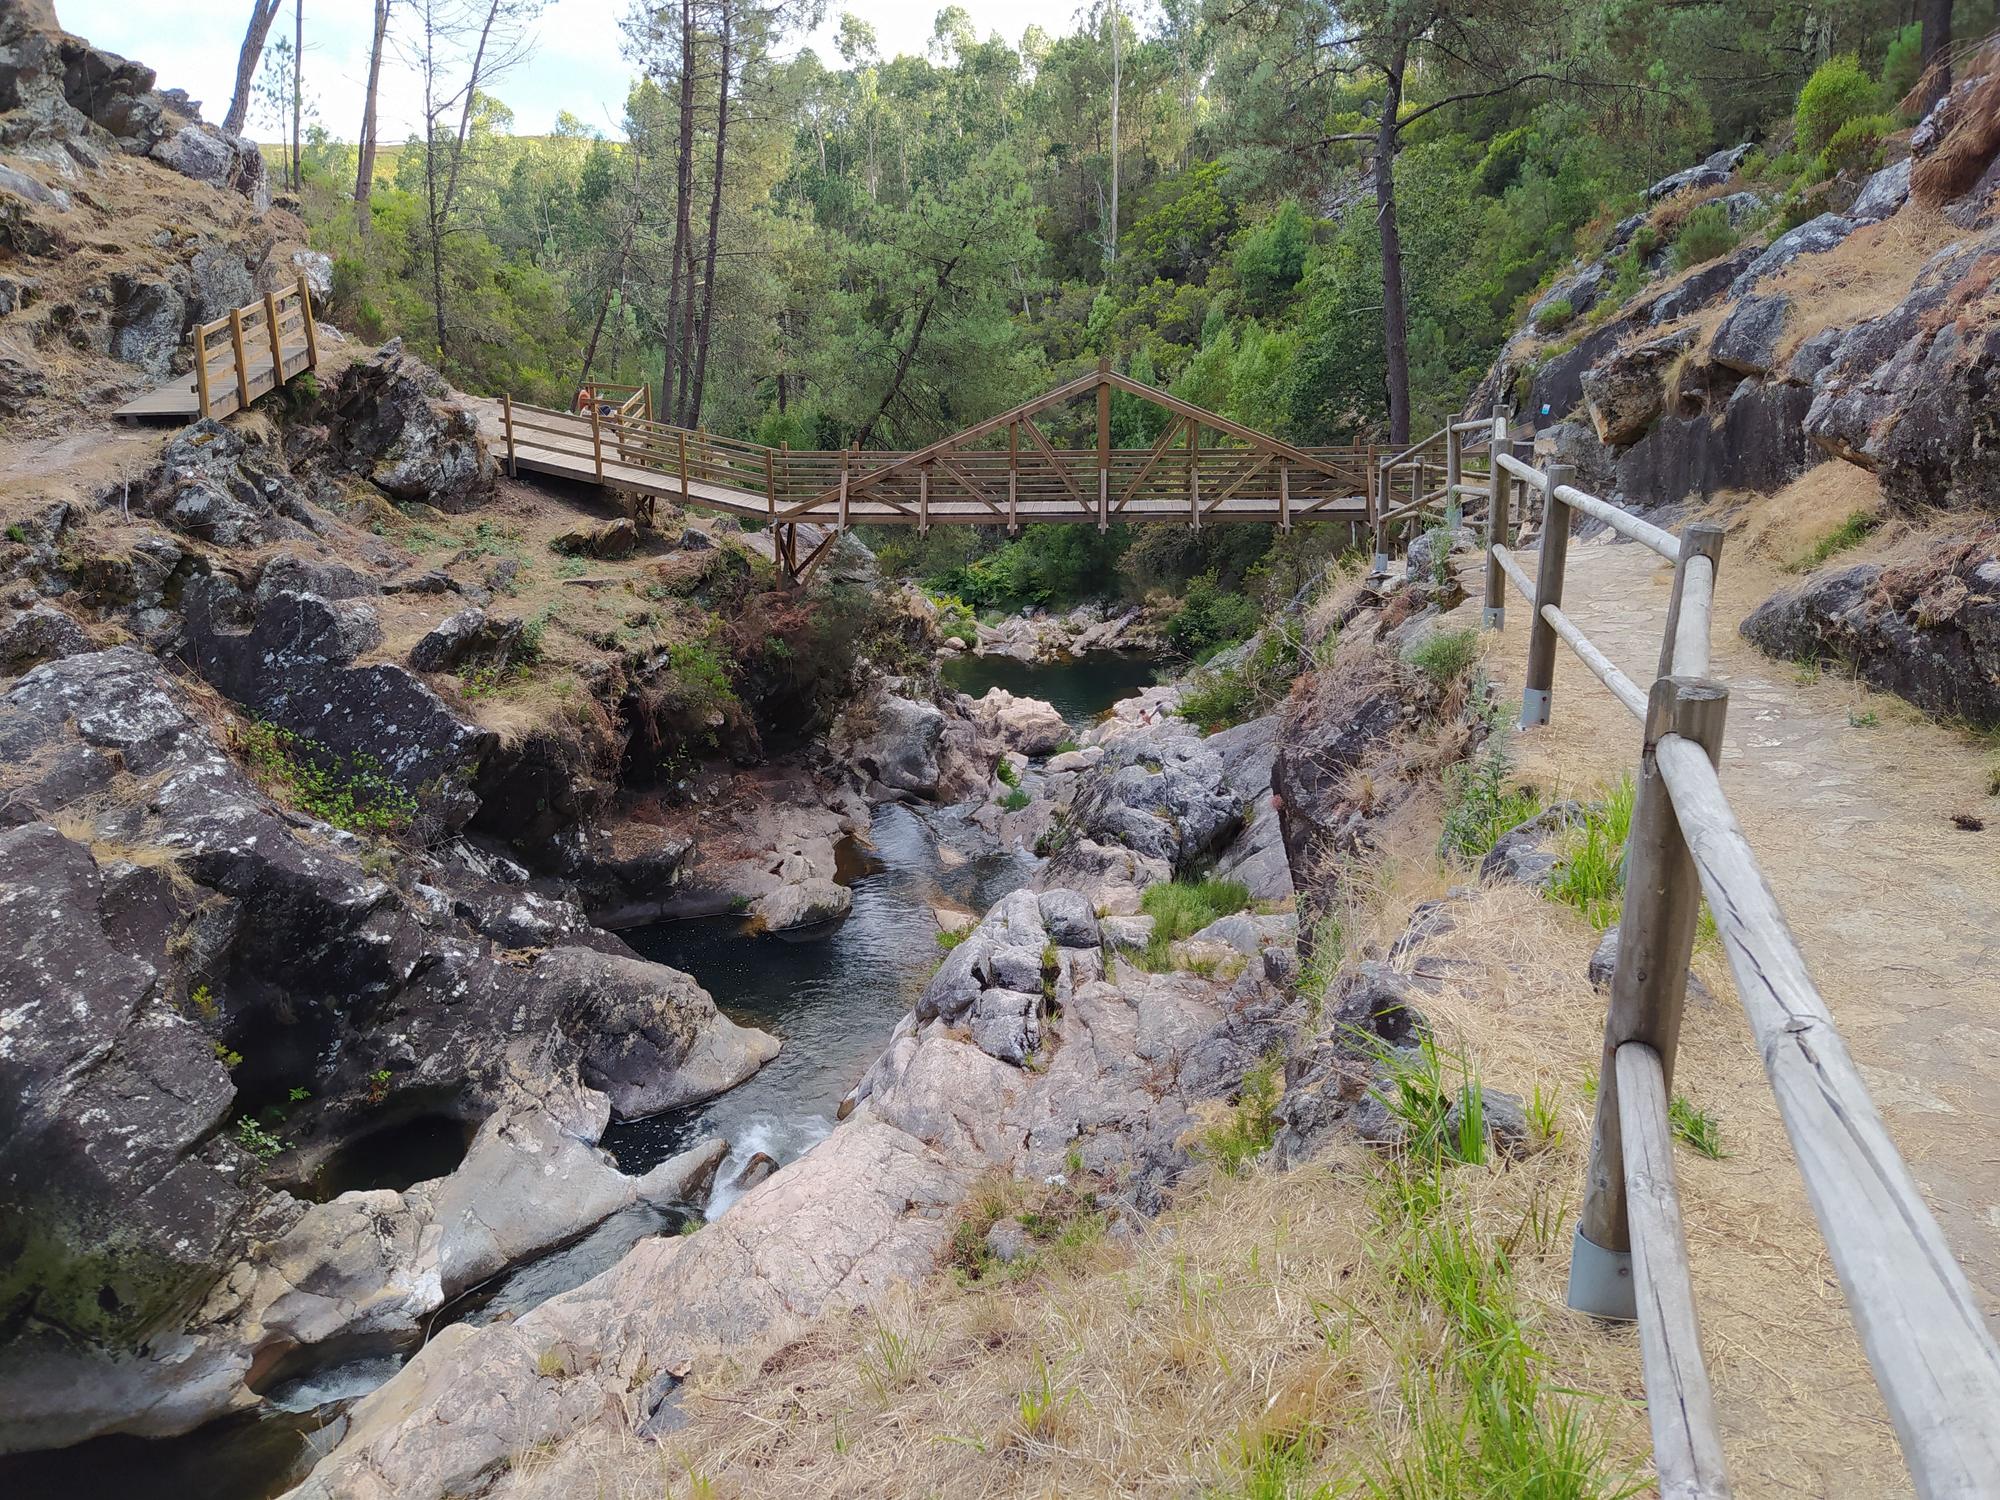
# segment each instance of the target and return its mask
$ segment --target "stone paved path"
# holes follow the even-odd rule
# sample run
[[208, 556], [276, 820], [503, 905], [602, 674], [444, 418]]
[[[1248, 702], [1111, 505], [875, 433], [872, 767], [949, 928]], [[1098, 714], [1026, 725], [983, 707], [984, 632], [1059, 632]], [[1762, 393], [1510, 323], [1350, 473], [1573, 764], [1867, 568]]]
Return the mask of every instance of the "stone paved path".
[[[1893, 697], [1767, 659], [1736, 633], [1742, 617], [1788, 579], [1731, 551], [1721, 567], [1714, 641], [1716, 673], [1732, 690], [1721, 781], [1807, 956], [1808, 964], [1881, 1110], [1995, 1325], [2000, 1328], [2000, 801], [1986, 791], [1993, 750], [1925, 721]], [[1600, 540], [1571, 546], [1566, 607], [1590, 637], [1643, 686], [1657, 661], [1671, 570], [1646, 549]], [[1560, 649], [1551, 730], [1519, 737], [1524, 771], [1548, 770], [1571, 788], [1616, 778], [1637, 763], [1638, 726], [1566, 649]], [[1510, 597], [1506, 642], [1488, 655], [1518, 684], [1528, 612]], [[1984, 831], [1963, 831], [1951, 821], [1956, 810], [1984, 817]]]

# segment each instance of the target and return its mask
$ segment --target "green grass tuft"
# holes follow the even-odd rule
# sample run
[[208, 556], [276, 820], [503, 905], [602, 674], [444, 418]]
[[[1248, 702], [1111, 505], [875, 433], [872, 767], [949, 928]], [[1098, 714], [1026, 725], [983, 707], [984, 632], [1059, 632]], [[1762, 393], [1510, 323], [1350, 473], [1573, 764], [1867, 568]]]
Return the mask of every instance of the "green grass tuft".
[[1618, 920], [1622, 904], [1625, 848], [1637, 789], [1629, 777], [1619, 783], [1604, 803], [1589, 810], [1581, 827], [1570, 830], [1547, 892], [1550, 896], [1581, 911], [1596, 929], [1603, 930]]
[[1836, 554], [1859, 545], [1880, 526], [1881, 517], [1865, 510], [1857, 510], [1850, 513], [1835, 529], [1819, 539], [1805, 552], [1785, 565], [1786, 572], [1802, 573], [1814, 570]]
[[1155, 921], [1148, 947], [1137, 957], [1141, 967], [1153, 972], [1164, 972], [1172, 967], [1171, 943], [1192, 935], [1219, 918], [1244, 910], [1251, 904], [1247, 886], [1238, 881], [1208, 878], [1156, 884], [1146, 889], [1141, 898], [1141, 910]]
[[1698, 1153], [1712, 1160], [1724, 1159], [1727, 1153], [1722, 1149], [1719, 1122], [1710, 1113], [1693, 1105], [1684, 1095], [1676, 1093], [1670, 1102], [1669, 1120], [1673, 1135]]
[[1202, 1132], [1201, 1149], [1228, 1176], [1238, 1176], [1270, 1147], [1276, 1132], [1275, 1111], [1281, 1091], [1278, 1079], [1282, 1057], [1274, 1051], [1245, 1075], [1229, 1115]]
[[1405, 658], [1434, 686], [1441, 688], [1449, 686], [1470, 671], [1478, 658], [1478, 639], [1475, 630], [1467, 629], [1433, 631], [1411, 649]]

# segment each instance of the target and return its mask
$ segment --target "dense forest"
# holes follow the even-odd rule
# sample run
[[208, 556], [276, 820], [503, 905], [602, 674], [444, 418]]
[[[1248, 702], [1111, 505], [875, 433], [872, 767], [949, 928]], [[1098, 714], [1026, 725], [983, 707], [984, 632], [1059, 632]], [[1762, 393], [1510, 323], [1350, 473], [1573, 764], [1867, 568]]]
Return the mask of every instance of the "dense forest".
[[[420, 73], [430, 132], [367, 154], [308, 130], [298, 193], [317, 242], [334, 256], [333, 316], [372, 339], [400, 334], [464, 388], [565, 405], [581, 378], [651, 382], [661, 418], [796, 447], [914, 445], [1005, 408], [1107, 356], [1125, 371], [1231, 417], [1303, 442], [1422, 434], [1460, 404], [1539, 288], [1639, 202], [1645, 185], [1723, 145], [1759, 141], [1758, 168], [1784, 185], [1775, 214], [1794, 223], [1816, 211], [1813, 186], [1905, 120], [1925, 60], [1950, 32], [1984, 33], [1993, 5], [1879, 0], [1170, 0], [1092, 5], [1065, 36], [979, 37], [958, 6], [939, 11], [925, 56], [884, 57], [866, 21], [842, 15], [833, 66], [800, 41], [822, 18], [791, 0], [634, 0], [623, 39], [636, 73], [616, 142], [567, 115], [550, 136], [516, 137], [503, 98], [537, 3], [376, 0], [387, 61]], [[1052, 527], [1013, 544], [962, 530], [888, 540], [885, 562], [990, 606], [1181, 581], [1215, 569], [1234, 588], [1272, 543], [1260, 527], [1134, 538]], [[1136, 401], [1113, 413], [1117, 441], [1143, 444], [1156, 417]]]

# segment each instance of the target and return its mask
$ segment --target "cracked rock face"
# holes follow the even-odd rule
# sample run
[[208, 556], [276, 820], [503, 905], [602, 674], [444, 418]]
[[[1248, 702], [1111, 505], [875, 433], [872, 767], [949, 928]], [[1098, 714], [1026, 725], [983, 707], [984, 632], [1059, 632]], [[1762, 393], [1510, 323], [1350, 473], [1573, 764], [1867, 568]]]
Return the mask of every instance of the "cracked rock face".
[[425, 502], [449, 513], [466, 513], [490, 501], [499, 466], [485, 446], [473, 414], [452, 401], [449, 389], [434, 371], [404, 351], [398, 339], [344, 373], [334, 397], [335, 455], [342, 466], [362, 474], [395, 499]]
[[[544, 952], [503, 954], [451, 890], [494, 888], [415, 851], [409, 892], [363, 869], [358, 839], [277, 806], [244, 774], [157, 659], [124, 647], [67, 655], [29, 671], [0, 696], [0, 910], [18, 942], [0, 955], [0, 1284], [0, 1446], [50, 1446], [107, 1431], [180, 1432], [245, 1400], [243, 1378], [266, 1335], [294, 1345], [410, 1322], [436, 1308], [446, 1286], [643, 1190], [592, 1168], [605, 1118], [678, 1107], [734, 1086], [776, 1052], [775, 1040], [726, 1021], [687, 975], [637, 958], [574, 914], [541, 923]], [[240, 1111], [303, 1088], [280, 1126], [300, 1177], [352, 1135], [428, 1112], [472, 1122], [507, 1113], [489, 1132], [546, 1162], [574, 1159], [551, 1194], [537, 1168], [476, 1173], [451, 1192], [477, 1199], [478, 1242], [426, 1239], [409, 1200], [345, 1220], [268, 1187], [230, 1124]], [[321, 1264], [328, 1295], [277, 1314], [255, 1289], [264, 1247], [284, 1243], [289, 1264]]]
[[1938, 505], [1995, 508], [2000, 500], [2000, 413], [1992, 396], [2000, 370], [2000, 292], [1994, 285], [1994, 267], [2000, 264], [2000, 229], [1939, 252], [1922, 268], [1904, 301], [1885, 314], [1847, 330], [1832, 347], [1815, 382], [1815, 396], [1804, 423], [1806, 433], [1829, 453], [1877, 472], [1890, 502], [1909, 510]]

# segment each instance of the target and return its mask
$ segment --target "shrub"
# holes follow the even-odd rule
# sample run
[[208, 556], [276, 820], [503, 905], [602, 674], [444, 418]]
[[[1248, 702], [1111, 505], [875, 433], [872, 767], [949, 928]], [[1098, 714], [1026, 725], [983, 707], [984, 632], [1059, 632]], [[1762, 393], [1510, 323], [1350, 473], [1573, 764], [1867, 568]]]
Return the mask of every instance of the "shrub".
[[1441, 688], [1449, 686], [1467, 673], [1478, 659], [1478, 643], [1476, 631], [1466, 629], [1434, 631], [1411, 649], [1406, 658], [1432, 685]]
[[1448, 768], [1445, 777], [1445, 813], [1440, 839], [1440, 853], [1472, 864], [1485, 855], [1502, 835], [1540, 811], [1540, 798], [1532, 789], [1506, 790], [1504, 786], [1513, 768], [1506, 740], [1496, 731], [1478, 756]]
[[1175, 711], [1209, 733], [1241, 724], [1273, 708], [1284, 695], [1301, 668], [1300, 644], [1290, 629], [1280, 624], [1269, 627], [1241, 667], [1197, 672]]
[[1900, 100], [1914, 88], [1921, 74], [1922, 24], [1913, 22], [1896, 34], [1887, 47], [1882, 67], [1882, 91], [1885, 99]]
[[1851, 53], [1831, 58], [1820, 66], [1802, 88], [1795, 109], [1795, 129], [1801, 147], [1808, 152], [1822, 152], [1846, 122], [1875, 110], [1881, 96], [1877, 85]]
[[1563, 298], [1546, 304], [1536, 315], [1534, 325], [1537, 333], [1546, 336], [1556, 333], [1574, 317], [1574, 307], [1570, 300]]
[[1882, 141], [1897, 129], [1895, 120], [1885, 113], [1856, 116], [1841, 125], [1820, 155], [1822, 175], [1831, 176], [1842, 171], [1863, 172], [1871, 171], [1880, 163]]
[[391, 779], [379, 761], [365, 754], [338, 756], [319, 742], [259, 719], [232, 734], [233, 746], [256, 778], [270, 790], [309, 816], [351, 832], [394, 833], [406, 827], [420, 810], [417, 799]]
[[1017, 788], [1008, 793], [1001, 803], [1003, 810], [1009, 812], [1019, 811], [1030, 805], [1032, 799], [1029, 793], [1024, 790]]
[[1275, 1051], [1244, 1075], [1230, 1114], [1204, 1131], [1201, 1137], [1202, 1149], [1226, 1175], [1237, 1176], [1268, 1149], [1276, 1135], [1276, 1106], [1281, 1092], [1278, 1081], [1281, 1056]]
[[1737, 231], [1730, 223], [1726, 209], [1717, 201], [1699, 206], [1690, 212], [1674, 245], [1675, 269], [1683, 270], [1715, 259], [1733, 248], [1738, 238]]
[[1212, 571], [1192, 579], [1186, 587], [1181, 607], [1167, 626], [1167, 638], [1176, 649], [1190, 656], [1197, 656], [1248, 637], [1258, 628], [1259, 616], [1255, 603], [1240, 593], [1220, 588]]

